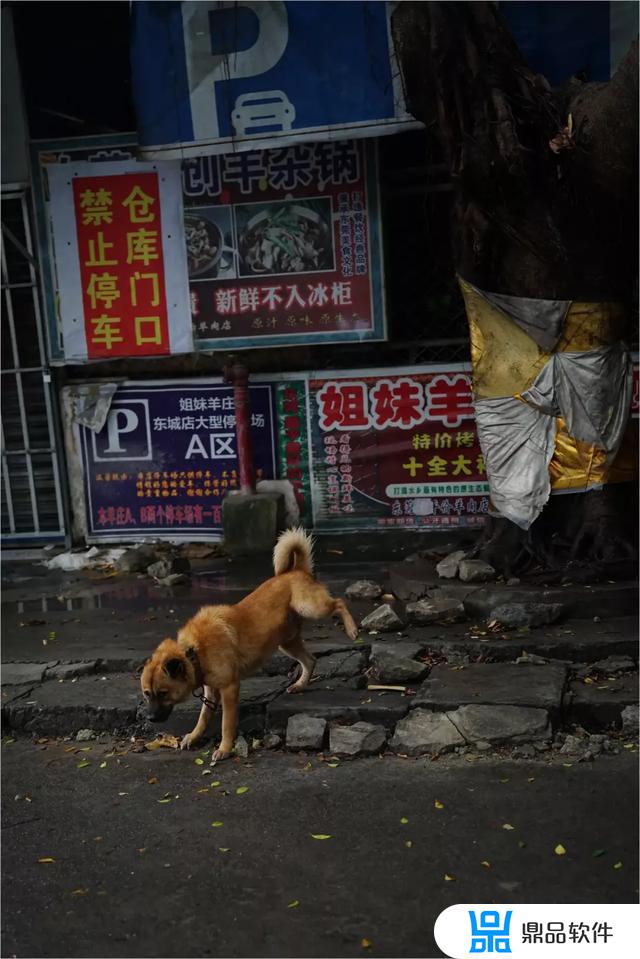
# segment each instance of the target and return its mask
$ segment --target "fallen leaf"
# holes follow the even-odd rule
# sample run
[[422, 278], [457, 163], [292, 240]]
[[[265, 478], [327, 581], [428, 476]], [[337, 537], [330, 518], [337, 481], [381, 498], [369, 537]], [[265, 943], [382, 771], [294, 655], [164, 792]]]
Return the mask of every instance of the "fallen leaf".
[[93, 838], [95, 842], [99, 842], [103, 841], [103, 837], [101, 836], [97, 836]]
[[203, 759], [199, 757], [194, 759], [194, 764], [199, 765], [199, 766], [204, 765], [204, 761]]
[[104, 762], [100, 763], [99, 768], [105, 768], [107, 767], [107, 763], [106, 761], [102, 761]]
[[606, 851], [605, 849], [597, 849], [592, 852], [592, 858], [598, 858], [604, 855], [605, 855]]
[[157, 777], [153, 776], [147, 780], [148, 784], [152, 785], [157, 784], [158, 780], [157, 781]]
[[221, 783], [220, 781], [214, 781], [209, 785], [213, 788], [214, 787], [218, 787], [222, 784]]
[[85, 759], [76, 765], [78, 769], [84, 768], [90, 765], [89, 761]]
[[438, 809], [442, 809], [444, 808], [444, 804], [440, 802], [440, 801], [436, 799], [434, 803], [435, 808]]
[[176, 736], [170, 735], [166, 733], [163, 733], [155, 739], [144, 744], [143, 748], [146, 750], [153, 750], [161, 748], [166, 748], [179, 749], [179, 742]]
[[205, 787], [197, 790], [197, 793], [200, 794], [204, 794], [208, 793], [209, 789], [209, 787]]
[[236, 789], [236, 794], [238, 795], [242, 795], [246, 793], [249, 789], [249, 787], [247, 786], [241, 786]]
[[343, 555], [344, 551], [340, 549], [332, 548], [328, 548], [326, 551], [327, 554], [331, 554], [341, 556]]
[[400, 823], [404, 825], [409, 823], [409, 819], [408, 818], [403, 816], [400, 820]]
[[326, 767], [327, 766], [330, 768], [337, 768], [339, 765], [339, 763], [335, 762], [333, 763], [326, 763]]
[[370, 948], [372, 944], [371, 941], [366, 938], [362, 938], [360, 943], [361, 947], [366, 949]]
[[77, 897], [85, 895], [89, 892], [88, 888], [79, 888], [72, 890], [70, 894], [75, 897]]
[[444, 881], [456, 881], [455, 878], [455, 877], [445, 873], [443, 879], [444, 877]]
[[489, 861], [485, 860], [483, 860], [480, 864], [487, 868], [490, 868], [491, 864]]
[[55, 859], [50, 857], [42, 857], [38, 859], [38, 863], [51, 863], [55, 862]]
[[411, 848], [412, 846], [412, 842], [411, 840], [407, 840], [406, 842], [405, 840], [405, 845], [407, 848]]
[[326, 840], [333, 837], [329, 834], [310, 834], [312, 839], [313, 838], [317, 840]]
[[499, 783], [504, 784], [508, 783], [509, 782], [509, 778], [499, 779]]
[[619, 861], [613, 865], [613, 867], [616, 871], [617, 870], [621, 869], [623, 865], [622, 861]]
[[81, 747], [77, 749], [77, 752], [86, 752], [91, 751], [92, 746], [87, 746], [85, 747]]
[[218, 847], [220, 852], [225, 853], [226, 853], [230, 851], [230, 847]]
[[531, 783], [535, 781], [535, 777], [529, 777], [527, 780], [527, 782]]
[[572, 767], [573, 763], [563, 763], [563, 766], [568, 768]]
[[562, 856], [566, 854], [566, 850], [564, 846], [562, 844], [558, 844], [554, 849], [555, 854], [559, 856]]
[[525, 848], [527, 845], [528, 844], [524, 841], [520, 840], [518, 842], [518, 846], [521, 848]]
[[215, 821], [211, 823], [212, 827], [220, 827], [224, 825], [225, 824], [221, 821]]
[[171, 797], [166, 797], [168, 798], [164, 798], [157, 800], [158, 803], [162, 803], [165, 804], [171, 802]]
[[298, 900], [294, 900], [288, 904], [286, 908], [296, 908], [300, 906], [300, 901]]
[[302, 771], [308, 771], [312, 769], [312, 764], [311, 762], [307, 762], [302, 768]]
[[509, 831], [514, 830], [514, 826], [508, 823], [504, 823], [502, 827], [504, 830], [508, 830]]
[[140, 854], [144, 854], [146, 851], [146, 847], [140, 847], [142, 848], [138, 848], [137, 851]]
[[124, 796], [128, 795], [128, 792], [124, 791], [119, 791], [118, 794], [120, 796]]

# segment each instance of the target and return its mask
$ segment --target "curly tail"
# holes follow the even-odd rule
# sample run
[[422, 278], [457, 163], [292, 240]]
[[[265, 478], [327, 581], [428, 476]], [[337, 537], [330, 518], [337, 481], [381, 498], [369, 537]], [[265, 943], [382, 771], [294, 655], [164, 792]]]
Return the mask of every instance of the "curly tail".
[[287, 530], [280, 535], [273, 552], [273, 560], [275, 576], [294, 570], [299, 570], [313, 576], [313, 538], [301, 527]]

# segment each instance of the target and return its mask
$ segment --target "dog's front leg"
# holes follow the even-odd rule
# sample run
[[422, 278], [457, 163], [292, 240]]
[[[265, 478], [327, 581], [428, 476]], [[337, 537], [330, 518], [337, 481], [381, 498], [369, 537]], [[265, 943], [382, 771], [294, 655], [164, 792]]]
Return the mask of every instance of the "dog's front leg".
[[[201, 738], [205, 734], [209, 719], [213, 712], [213, 708], [208, 702], [203, 701], [198, 720], [193, 730], [184, 736], [180, 744], [180, 749], [189, 749], [194, 742]], [[211, 687], [205, 685], [203, 689], [205, 700], [219, 702], [219, 693]]]
[[232, 752], [236, 736], [238, 719], [239, 683], [233, 683], [220, 690], [222, 706], [222, 738], [219, 748], [213, 752], [211, 762], [213, 763], [228, 757]]

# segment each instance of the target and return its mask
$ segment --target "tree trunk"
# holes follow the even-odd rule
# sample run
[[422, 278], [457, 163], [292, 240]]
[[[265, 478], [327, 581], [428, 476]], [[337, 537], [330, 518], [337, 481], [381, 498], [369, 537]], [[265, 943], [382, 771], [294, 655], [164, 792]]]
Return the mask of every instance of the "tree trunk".
[[[638, 48], [636, 42], [609, 83], [583, 83], [574, 78], [562, 90], [552, 90], [546, 79], [529, 70], [493, 3], [404, 2], [395, 11], [392, 28], [409, 108], [424, 124], [438, 128], [455, 187], [452, 237], [457, 273], [480, 290], [522, 297], [590, 302], [617, 301], [627, 304], [630, 323], [637, 273]], [[627, 492], [618, 483], [594, 492], [554, 497], [526, 534], [507, 520], [490, 519], [480, 549], [506, 572], [516, 572], [533, 563], [548, 567], [585, 557], [604, 563], [628, 557], [617, 503]], [[562, 501], [561, 509], [553, 505], [553, 499]]]

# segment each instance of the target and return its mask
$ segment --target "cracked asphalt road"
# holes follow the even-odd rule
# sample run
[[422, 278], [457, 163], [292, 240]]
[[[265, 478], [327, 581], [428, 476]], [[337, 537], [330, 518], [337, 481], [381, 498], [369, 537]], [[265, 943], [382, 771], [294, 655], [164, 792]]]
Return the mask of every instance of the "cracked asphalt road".
[[[432, 926], [439, 912], [454, 902], [637, 902], [637, 754], [629, 751], [590, 763], [564, 765], [557, 755], [529, 763], [445, 756], [437, 762], [390, 757], [344, 762], [333, 768], [313, 757], [278, 753], [252, 753], [251, 763], [220, 763], [209, 775], [206, 756], [162, 750], [113, 757], [113, 743], [34, 743], [22, 739], [3, 746], [3, 874], [2, 957], [253, 957], [439, 957]], [[567, 849], [563, 857], [553, 852], [559, 842]], [[66, 752], [87, 745], [87, 752]]]

